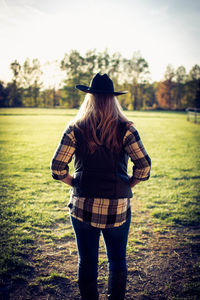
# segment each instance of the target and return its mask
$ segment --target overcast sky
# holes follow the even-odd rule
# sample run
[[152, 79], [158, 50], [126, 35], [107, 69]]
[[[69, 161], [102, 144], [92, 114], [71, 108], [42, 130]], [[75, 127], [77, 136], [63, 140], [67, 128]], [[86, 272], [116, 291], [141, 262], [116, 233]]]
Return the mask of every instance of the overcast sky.
[[22, 64], [27, 56], [31, 59], [38, 58], [43, 65], [46, 61], [61, 60], [66, 52], [76, 48], [83, 55], [87, 50], [96, 48], [100, 52], [107, 48], [110, 53], [119, 52], [126, 58], [130, 58], [134, 52], [139, 50], [148, 63], [153, 81], [162, 79], [166, 66], [171, 63], [175, 68], [181, 65], [185, 66], [188, 72], [194, 64], [200, 64], [200, 0], [194, 0], [82, 0], [0, 0], [0, 80], [8, 80], [10, 75], [9, 64], [16, 59]]

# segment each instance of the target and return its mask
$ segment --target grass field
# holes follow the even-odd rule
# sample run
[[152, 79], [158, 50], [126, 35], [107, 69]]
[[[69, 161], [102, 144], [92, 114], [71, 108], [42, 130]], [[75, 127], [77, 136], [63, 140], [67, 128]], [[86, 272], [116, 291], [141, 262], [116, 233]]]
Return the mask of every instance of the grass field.
[[[0, 109], [0, 115], [1, 131], [0, 135], [1, 151], [1, 193], [0, 212], [1, 218], [0, 222], [1, 230], [0, 270], [2, 291], [8, 294], [10, 293], [8, 285], [16, 281], [19, 285], [24, 282], [30, 284], [30, 274], [34, 272], [35, 268], [40, 268], [41, 255], [35, 260], [30, 259], [33, 253], [39, 253], [39, 242], [53, 247], [55, 244], [72, 238], [73, 234], [68, 215], [67, 204], [69, 196], [69, 188], [60, 182], [52, 181], [49, 165], [57, 145], [69, 120], [74, 117], [77, 111], [73, 110], [51, 109]], [[126, 112], [127, 117], [132, 120], [139, 132], [146, 149], [152, 160], [151, 180], [137, 185], [134, 190], [132, 226], [128, 249], [131, 254], [133, 244], [134, 252], [139, 251], [144, 244], [141, 233], [148, 232], [148, 224], [153, 224], [153, 232], [170, 232], [171, 228], [192, 228], [200, 226], [200, 126], [191, 122], [187, 122], [185, 113], [163, 112], [155, 112]], [[57, 276], [66, 277], [62, 274], [52, 273], [44, 280]], [[38, 277], [33, 284], [43, 279]], [[69, 167], [73, 173], [73, 164]], [[131, 163], [128, 168], [131, 174]], [[57, 297], [51, 299], [64, 299]]]

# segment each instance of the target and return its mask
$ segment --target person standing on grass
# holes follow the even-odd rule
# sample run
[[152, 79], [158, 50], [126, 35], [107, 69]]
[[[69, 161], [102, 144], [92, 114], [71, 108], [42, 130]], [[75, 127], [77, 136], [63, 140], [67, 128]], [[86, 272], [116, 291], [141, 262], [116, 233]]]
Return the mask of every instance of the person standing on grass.
[[[75, 233], [79, 257], [78, 268], [78, 282], [81, 296], [83, 300], [95, 300], [99, 297], [97, 285], [98, 267], [98, 255], [100, 232], [103, 236], [107, 253], [109, 271], [108, 286], [108, 299], [121, 300], [125, 297], [127, 274], [126, 251], [131, 215], [130, 200], [132, 196], [132, 188], [140, 182], [149, 179], [151, 161], [132, 122], [127, 119], [123, 113], [116, 97], [127, 92], [115, 92], [112, 81], [107, 74], [102, 75], [98, 74], [92, 79], [91, 86], [77, 85], [76, 88], [87, 93], [84, 101], [75, 119], [67, 128], [56, 151], [51, 164], [52, 177], [73, 187], [69, 204], [72, 225]], [[127, 176], [127, 164], [129, 156], [133, 163], [133, 176]], [[69, 164], [74, 156], [75, 171], [73, 177], [69, 173]]]

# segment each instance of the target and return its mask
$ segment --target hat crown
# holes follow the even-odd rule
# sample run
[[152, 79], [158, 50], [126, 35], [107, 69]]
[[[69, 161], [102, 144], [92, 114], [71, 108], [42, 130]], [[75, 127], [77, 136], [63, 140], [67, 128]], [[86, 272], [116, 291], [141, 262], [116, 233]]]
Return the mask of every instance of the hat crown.
[[97, 73], [92, 80], [89, 87], [85, 85], [76, 85], [76, 88], [82, 91], [87, 93], [98, 94], [111, 94], [116, 96], [120, 95], [125, 94], [128, 92], [126, 91], [115, 92], [114, 89], [113, 81], [111, 80], [107, 74], [100, 75], [102, 74], [98, 73]]
[[91, 89], [101, 91], [106, 91], [112, 93], [114, 92], [114, 88], [112, 80], [109, 78], [107, 74], [102, 75], [98, 73], [98, 74], [94, 75], [96, 76], [92, 79], [91, 85]]

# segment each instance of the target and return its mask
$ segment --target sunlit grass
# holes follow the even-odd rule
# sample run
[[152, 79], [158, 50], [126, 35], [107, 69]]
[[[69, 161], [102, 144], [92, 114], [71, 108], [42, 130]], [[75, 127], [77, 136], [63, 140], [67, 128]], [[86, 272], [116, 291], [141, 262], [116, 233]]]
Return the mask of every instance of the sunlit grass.
[[200, 130], [199, 125], [185, 121], [187, 117], [183, 114], [170, 113], [170, 114], [162, 113], [163, 118], [160, 119], [155, 116], [152, 118], [136, 120], [138, 127], [141, 131], [145, 145], [152, 159], [152, 168], [151, 179], [146, 183], [136, 186], [136, 197], [141, 200], [150, 211], [153, 217], [159, 222], [165, 222], [178, 225], [198, 225], [200, 218], [200, 204], [199, 200], [200, 196]]

